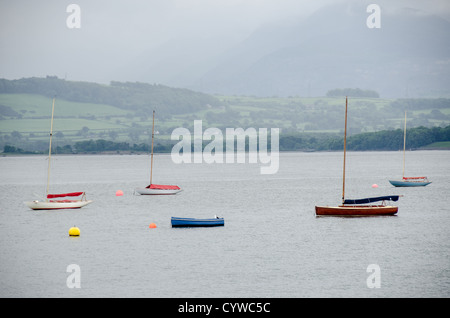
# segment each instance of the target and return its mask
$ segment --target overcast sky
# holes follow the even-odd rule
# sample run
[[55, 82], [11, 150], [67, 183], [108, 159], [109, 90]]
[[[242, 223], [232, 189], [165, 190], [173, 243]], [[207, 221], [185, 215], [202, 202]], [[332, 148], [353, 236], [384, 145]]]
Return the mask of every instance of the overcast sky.
[[[211, 44], [211, 52], [220, 50], [249, 36], [257, 28], [268, 23], [276, 23], [303, 18], [323, 6], [337, 2], [330, 0], [140, 0], [44, 0], [40, 1], [18, 0], [0, 0], [0, 78], [15, 79], [24, 77], [53, 75], [70, 80], [81, 80], [107, 83], [111, 80], [133, 80], [132, 73], [122, 77], [118, 70], [143, 54], [149, 54], [169, 41], [180, 41], [179, 51], [187, 43], [180, 40], [186, 38], [206, 41]], [[354, 0], [365, 3], [378, 3], [385, 11], [394, 10], [399, 7], [410, 7], [437, 14], [448, 19], [450, 10], [450, 0], [416, 0], [378, 1]], [[66, 12], [67, 5], [77, 3], [81, 9], [80, 29], [68, 29], [66, 21], [70, 14]]]

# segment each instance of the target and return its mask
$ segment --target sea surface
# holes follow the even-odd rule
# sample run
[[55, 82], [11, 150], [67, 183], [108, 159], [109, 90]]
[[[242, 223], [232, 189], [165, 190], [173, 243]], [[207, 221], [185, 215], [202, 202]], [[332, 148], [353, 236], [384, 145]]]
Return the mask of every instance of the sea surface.
[[[93, 203], [81, 209], [56, 211], [32, 211], [23, 202], [43, 198], [46, 189], [48, 159], [44, 156], [0, 157], [0, 297], [255, 297], [259, 298], [346, 297], [450, 297], [450, 151], [411, 151], [406, 154], [406, 176], [427, 176], [433, 183], [426, 187], [412, 188], [394, 188], [387, 180], [402, 178], [403, 152], [348, 152], [345, 195], [348, 199], [395, 194], [403, 195], [397, 203], [399, 210], [396, 216], [372, 217], [315, 217], [314, 205], [335, 205], [340, 203], [342, 192], [342, 152], [280, 153], [278, 173], [260, 174], [261, 163], [188, 163], [175, 164], [169, 154], [154, 156], [152, 183], [178, 185], [184, 190], [175, 196], [139, 196], [134, 193], [134, 188], [147, 186], [150, 178], [150, 155], [54, 155], [51, 162], [50, 193], [85, 191]], [[225, 217], [225, 226], [212, 228], [171, 228], [171, 216], [207, 218], [216, 216]], [[69, 237], [68, 232], [75, 225], [81, 232], [80, 237]], [[116, 190], [123, 190], [124, 196], [116, 196]], [[149, 228], [149, 223], [155, 223], [158, 228]], [[72, 271], [74, 263], [78, 271]]]

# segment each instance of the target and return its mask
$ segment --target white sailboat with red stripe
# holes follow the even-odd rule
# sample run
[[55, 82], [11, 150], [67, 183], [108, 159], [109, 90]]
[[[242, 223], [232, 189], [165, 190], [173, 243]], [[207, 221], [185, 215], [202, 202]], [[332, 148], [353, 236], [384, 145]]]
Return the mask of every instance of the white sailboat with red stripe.
[[150, 184], [150, 185], [144, 188], [135, 188], [136, 192], [142, 195], [170, 195], [175, 194], [181, 191], [182, 191], [181, 188], [175, 185], [162, 185]]
[[182, 189], [176, 185], [163, 185], [153, 184], [152, 181], [153, 156], [154, 131], [154, 127], [155, 111], [153, 111], [153, 117], [152, 134], [151, 157], [150, 181], [150, 183], [147, 187], [143, 188], [136, 188], [135, 191], [141, 195], [172, 195], [182, 191]]
[[[87, 205], [93, 201], [91, 200], [87, 200], [85, 192], [71, 192], [73, 193], [55, 194], [47, 194], [47, 200], [43, 201], [39, 201], [37, 200], [33, 201], [25, 202], [28, 207], [34, 210], [45, 210], [68, 209], [75, 209], [83, 207]], [[77, 199], [67, 199], [70, 197], [81, 197]], [[63, 199], [53, 200], [56, 198], [65, 198]]]
[[405, 110], [404, 132], [404, 139], [403, 160], [403, 170], [402, 179], [400, 180], [389, 180], [389, 181], [393, 186], [398, 187], [417, 187], [430, 185], [431, 181], [429, 181], [427, 177], [405, 177], [405, 163], [406, 141], [406, 127], [407, 121], [406, 119], [407, 115]]
[[[24, 202], [28, 207], [34, 210], [46, 210], [69, 209], [75, 209], [83, 207], [87, 205], [92, 202], [92, 200], [87, 200], [85, 192], [74, 192], [58, 194], [49, 194], [50, 172], [51, 159], [52, 139], [53, 123], [54, 111], [55, 99], [53, 97], [51, 122], [50, 137], [49, 151], [48, 164], [47, 185], [46, 194], [46, 199], [41, 201], [37, 200]], [[77, 199], [67, 199], [69, 198], [73, 198], [78, 197]]]

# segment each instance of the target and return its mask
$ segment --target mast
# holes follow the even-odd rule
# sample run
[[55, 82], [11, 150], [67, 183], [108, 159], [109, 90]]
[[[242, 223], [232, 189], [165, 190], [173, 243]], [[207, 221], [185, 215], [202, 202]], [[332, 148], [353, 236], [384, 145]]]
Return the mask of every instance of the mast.
[[150, 181], [150, 186], [152, 183], [152, 175], [153, 159], [153, 150], [154, 134], [154, 122], [155, 116], [155, 112], [153, 109], [153, 116], [152, 133], [152, 137], [151, 154], [151, 164]]
[[49, 188], [50, 172], [51, 158], [52, 140], [53, 123], [54, 111], [55, 97], [53, 98], [52, 107], [51, 123], [50, 136], [49, 147], [48, 166], [47, 184], [46, 193], [46, 201], [48, 201], [48, 199], [47, 197], [49, 193]]
[[405, 155], [406, 139], [406, 112], [405, 110], [405, 114], [404, 131], [404, 141], [403, 158], [403, 171], [402, 178], [404, 178], [405, 172]]
[[344, 142], [344, 151], [343, 170], [343, 181], [342, 200], [342, 204], [344, 204], [345, 190], [345, 175], [346, 157], [346, 144], [347, 126], [347, 96], [346, 98], [345, 117], [345, 123]]

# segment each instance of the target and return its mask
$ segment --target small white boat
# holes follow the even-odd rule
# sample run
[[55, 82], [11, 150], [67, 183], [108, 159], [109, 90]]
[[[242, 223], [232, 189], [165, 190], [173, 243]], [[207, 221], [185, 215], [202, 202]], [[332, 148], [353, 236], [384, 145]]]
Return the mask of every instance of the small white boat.
[[152, 184], [145, 188], [136, 188], [135, 191], [140, 194], [143, 195], [173, 195], [183, 190], [178, 187], [179, 186], [173, 185], [160, 185]]
[[403, 177], [402, 180], [389, 180], [389, 181], [393, 186], [398, 187], [414, 187], [425, 186], [431, 183], [431, 181], [428, 181], [427, 177]]
[[[59, 194], [49, 194], [50, 172], [52, 142], [53, 121], [54, 113], [55, 97], [53, 98], [51, 119], [50, 138], [49, 148], [48, 165], [47, 178], [46, 199], [42, 201], [37, 200], [25, 202], [25, 203], [30, 209], [37, 210], [44, 210], [67, 209], [75, 209], [83, 207], [94, 201], [90, 200], [87, 200], [85, 192], [75, 192]], [[80, 197], [82, 198], [74, 200], [65, 199], [53, 200], [48, 200], [51, 199], [71, 197]]]
[[[73, 192], [75, 193], [55, 194], [49, 194], [46, 201], [41, 201], [37, 200], [25, 202], [25, 203], [30, 209], [37, 210], [48, 210], [71, 209], [77, 209], [85, 206], [91, 203], [93, 200], [87, 200], [84, 192]], [[73, 197], [77, 197], [81, 195], [81, 199], [73, 200], [66, 199], [58, 200], [47, 200], [49, 199], [56, 198]]]
[[417, 187], [430, 185], [431, 181], [429, 181], [427, 177], [405, 177], [405, 162], [406, 140], [406, 112], [405, 110], [404, 132], [404, 139], [403, 160], [403, 172], [402, 179], [400, 180], [389, 180], [389, 181], [393, 186], [398, 187]]
[[154, 127], [155, 111], [153, 111], [153, 117], [152, 134], [151, 157], [150, 179], [150, 183], [147, 187], [143, 188], [135, 188], [135, 192], [136, 192], [141, 195], [173, 195], [183, 190], [179, 187], [175, 185], [161, 185], [153, 184], [152, 181], [153, 159], [153, 154], [154, 132]]

